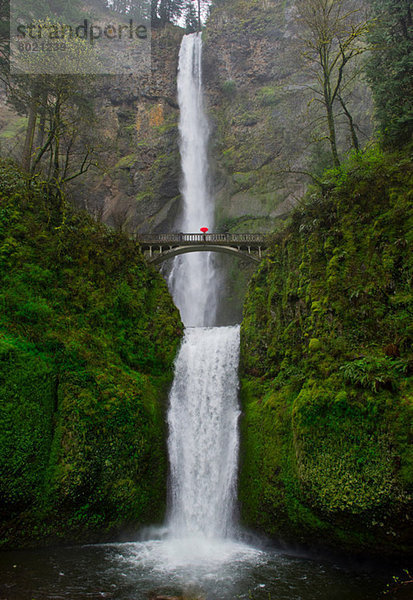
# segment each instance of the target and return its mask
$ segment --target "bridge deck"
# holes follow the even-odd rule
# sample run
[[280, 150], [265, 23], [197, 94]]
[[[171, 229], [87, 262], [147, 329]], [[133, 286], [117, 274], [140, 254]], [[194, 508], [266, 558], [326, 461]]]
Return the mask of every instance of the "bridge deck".
[[231, 234], [209, 233], [205, 234], [191, 233], [171, 233], [167, 234], [139, 234], [135, 237], [142, 247], [157, 246], [169, 246], [169, 247], [199, 244], [224, 245], [234, 247], [258, 247], [265, 248], [268, 243], [268, 236], [260, 234]]

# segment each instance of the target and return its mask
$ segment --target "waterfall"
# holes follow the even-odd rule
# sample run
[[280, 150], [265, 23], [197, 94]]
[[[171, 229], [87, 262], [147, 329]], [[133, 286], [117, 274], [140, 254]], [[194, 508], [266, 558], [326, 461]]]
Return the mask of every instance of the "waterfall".
[[207, 537], [220, 537], [231, 532], [235, 493], [238, 450], [238, 438], [237, 423], [239, 412], [237, 404], [239, 344], [239, 327], [223, 327], [219, 328], [188, 328], [176, 364], [175, 377], [170, 397], [170, 407], [168, 419], [170, 433], [169, 444], [172, 490], [170, 524], [172, 534], [177, 536], [198, 534]]
[[[199, 232], [201, 227], [214, 228], [214, 200], [208, 192], [208, 159], [207, 152], [209, 136], [208, 122], [204, 110], [202, 80], [202, 43], [201, 34], [196, 33], [184, 36], [180, 49], [178, 73], [178, 101], [180, 109], [180, 120], [179, 125], [182, 174], [181, 190], [183, 198], [183, 210], [179, 225], [181, 231], [187, 233]], [[180, 310], [182, 319], [186, 326], [209, 326], [215, 323], [217, 296], [216, 275], [210, 253], [198, 253], [179, 256], [175, 259], [169, 279], [169, 285], [176, 304]]]
[[[175, 364], [175, 377], [170, 396], [170, 406], [168, 415], [169, 433], [168, 445], [170, 462], [170, 501], [168, 527], [171, 539], [211, 540], [224, 537], [231, 533], [236, 492], [236, 479], [238, 452], [238, 431], [237, 424], [239, 413], [237, 403], [239, 347], [239, 327], [214, 327], [218, 292], [217, 277], [210, 253], [203, 252], [176, 257], [168, 282], [186, 328], [184, 340]], [[197, 232], [203, 226], [213, 228], [214, 203], [209, 193], [207, 183], [208, 169], [207, 150], [209, 130], [203, 104], [201, 59], [202, 55], [201, 35], [197, 33], [183, 37], [179, 56], [178, 95], [180, 110], [180, 148], [182, 164], [182, 181], [183, 211], [180, 225], [183, 232]]]

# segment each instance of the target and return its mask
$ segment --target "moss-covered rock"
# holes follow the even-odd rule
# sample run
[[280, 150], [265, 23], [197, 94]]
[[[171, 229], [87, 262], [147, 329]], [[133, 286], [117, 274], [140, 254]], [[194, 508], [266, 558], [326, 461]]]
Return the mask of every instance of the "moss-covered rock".
[[41, 186], [28, 182], [11, 164], [0, 163], [0, 493], [1, 544], [15, 546], [60, 540], [97, 540], [162, 518], [165, 503], [167, 462], [165, 446], [164, 413], [167, 390], [172, 377], [172, 365], [182, 331], [179, 315], [159, 274], [147, 266], [135, 242], [96, 223], [87, 215], [66, 210], [63, 215], [43, 193]]
[[342, 170], [324, 175], [325, 191], [310, 193], [302, 208], [294, 212], [290, 226], [274, 237], [272, 248], [251, 282], [245, 306], [242, 334], [243, 443], [240, 494], [244, 522], [275, 537], [372, 554], [397, 555], [412, 554], [412, 517], [413, 455], [411, 446], [412, 400], [412, 305], [411, 282], [413, 263], [409, 249], [412, 241], [412, 172], [408, 154], [384, 156], [373, 149], [367, 156], [352, 159]]

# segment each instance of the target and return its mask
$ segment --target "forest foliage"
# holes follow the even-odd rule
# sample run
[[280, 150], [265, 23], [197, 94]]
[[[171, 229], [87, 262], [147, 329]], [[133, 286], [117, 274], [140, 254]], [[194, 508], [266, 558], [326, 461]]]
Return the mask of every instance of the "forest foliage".
[[411, 159], [403, 152], [389, 155], [375, 149], [361, 157], [356, 155], [337, 172], [325, 173], [326, 190], [309, 193], [304, 203], [294, 211], [290, 225], [274, 238], [271, 251], [252, 280], [245, 305], [242, 333], [243, 400], [245, 415], [242, 428], [244, 441], [240, 493], [245, 521], [273, 534], [343, 547], [354, 552], [401, 554], [411, 551], [411, 497], [413, 490], [413, 459], [411, 437], [413, 384], [412, 325], [413, 300], [411, 286], [413, 267], [412, 245], [413, 217]]
[[411, 140], [413, 128], [413, 29], [412, 8], [410, 0], [371, 0], [373, 17], [368, 36], [371, 50], [366, 65], [367, 76], [371, 84], [374, 96], [379, 127], [385, 143], [389, 146], [401, 146]]
[[148, 522], [161, 517], [165, 502], [166, 460], [163, 405], [172, 375], [172, 366], [182, 330], [180, 319], [161, 276], [147, 266], [136, 242], [93, 221], [88, 215], [55, 205], [40, 180], [32, 181], [11, 163], [1, 162], [0, 168], [0, 487], [1, 540], [3, 544], [28, 544], [37, 539], [79, 538], [84, 539]]
[[[413, 455], [411, 446], [413, 406], [413, 305], [412, 282], [413, 271], [412, 234], [413, 229], [412, 112], [412, 27], [410, 3], [396, 0], [373, 0], [373, 18], [368, 25], [369, 50], [364, 67], [372, 86], [377, 118], [377, 138], [363, 149], [357, 148], [343, 161], [333, 160], [335, 167], [318, 176], [282, 231], [274, 235], [270, 251], [250, 283], [241, 332], [243, 420], [240, 495], [244, 522], [273, 536], [360, 553], [404, 557], [413, 555], [412, 534]], [[330, 7], [324, 0], [303, 0], [302, 4]]]

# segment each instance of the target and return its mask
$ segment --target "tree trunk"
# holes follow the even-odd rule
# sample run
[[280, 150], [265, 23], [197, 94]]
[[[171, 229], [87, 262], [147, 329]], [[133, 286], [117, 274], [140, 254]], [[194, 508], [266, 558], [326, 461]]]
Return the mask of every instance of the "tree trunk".
[[351, 134], [353, 148], [354, 147], [357, 153], [358, 152], [360, 151], [360, 147], [358, 137], [355, 128], [354, 121], [351, 114], [348, 110], [341, 96], [338, 96], [339, 101], [348, 120]]
[[201, 0], [198, 0], [198, 30], [200, 31], [202, 30], [201, 13]]
[[60, 156], [60, 144], [61, 122], [61, 111], [60, 98], [56, 98], [54, 113], [54, 132], [55, 130], [54, 139], [54, 144], [53, 167], [53, 179], [56, 183], [59, 179], [59, 175], [60, 167], [59, 161]]
[[37, 115], [37, 106], [36, 102], [33, 97], [29, 107], [28, 117], [28, 121], [24, 145], [22, 156], [22, 167], [26, 172], [30, 171], [30, 168], [32, 156], [32, 151], [35, 131]]
[[323, 46], [319, 53], [320, 59], [320, 65], [322, 66], [323, 74], [323, 98], [327, 116], [327, 122], [334, 167], [340, 167], [340, 162], [337, 147], [337, 141], [333, 108], [334, 98], [331, 88], [331, 84], [329, 62], [329, 51], [326, 45]]
[[45, 133], [46, 117], [46, 111], [47, 93], [42, 93], [41, 103], [39, 109], [39, 123], [37, 135], [36, 140], [36, 151], [43, 146]]
[[330, 142], [334, 167], [340, 167], [340, 162], [338, 154], [336, 133], [334, 119], [333, 108], [331, 104], [326, 104], [327, 118], [329, 134], [329, 138]]

